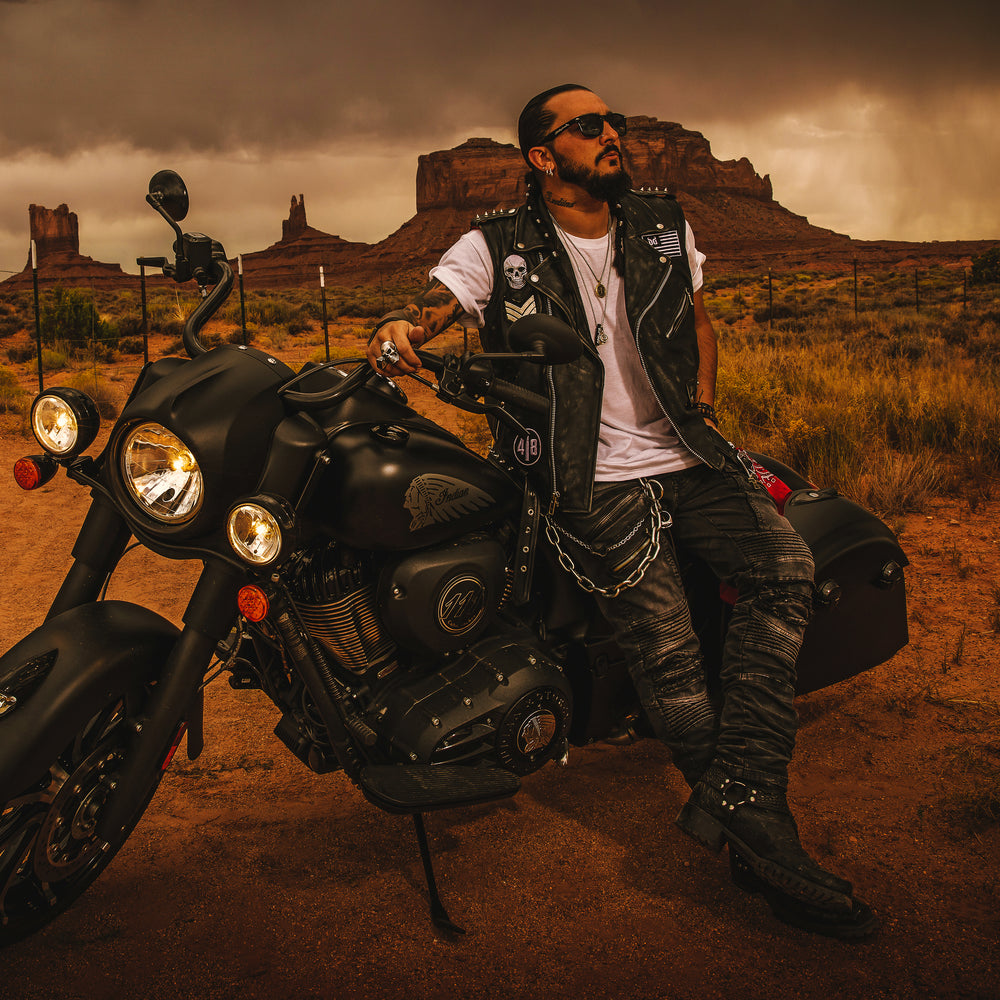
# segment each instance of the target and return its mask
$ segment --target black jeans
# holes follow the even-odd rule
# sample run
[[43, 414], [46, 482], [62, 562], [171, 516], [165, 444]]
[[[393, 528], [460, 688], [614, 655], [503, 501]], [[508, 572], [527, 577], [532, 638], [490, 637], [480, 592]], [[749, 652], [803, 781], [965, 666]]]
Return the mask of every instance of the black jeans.
[[[669, 747], [684, 776], [692, 785], [714, 758], [774, 775], [777, 781], [785, 781], [799, 720], [794, 706], [795, 663], [812, 607], [814, 561], [807, 545], [776, 508], [768, 493], [734, 459], [730, 470], [721, 472], [703, 465], [654, 478], [663, 488], [661, 504], [674, 520], [669, 534], [639, 583], [612, 597], [596, 595], [602, 611], [616, 629], [640, 698], [655, 732]], [[601, 586], [624, 580], [646, 552], [648, 529], [635, 529], [649, 514], [642, 481], [597, 484], [592, 509], [587, 515], [563, 516], [558, 524], [586, 546], [564, 540], [579, 568]], [[720, 668], [721, 704], [713, 704], [678, 565], [676, 547], [703, 560], [723, 582], [735, 588], [737, 595], [724, 645]]]

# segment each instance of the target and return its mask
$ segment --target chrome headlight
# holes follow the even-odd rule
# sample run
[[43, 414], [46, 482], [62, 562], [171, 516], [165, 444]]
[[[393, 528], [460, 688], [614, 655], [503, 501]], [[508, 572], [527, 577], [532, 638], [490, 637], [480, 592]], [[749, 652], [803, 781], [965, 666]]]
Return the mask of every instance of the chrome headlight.
[[245, 561], [254, 565], [264, 566], [275, 560], [281, 551], [282, 541], [282, 530], [276, 515], [257, 502], [249, 501], [238, 504], [230, 511], [227, 521], [227, 533], [230, 544], [238, 556]]
[[201, 507], [203, 496], [203, 478], [194, 454], [178, 437], [158, 423], [144, 423], [132, 429], [125, 438], [121, 451], [121, 470], [126, 487], [133, 498], [144, 512], [164, 523], [182, 523], [191, 519]]
[[96, 406], [89, 396], [79, 390], [60, 387], [43, 393], [37, 397], [32, 406], [31, 415], [31, 427], [37, 441], [46, 452], [58, 458], [72, 458], [88, 447], [95, 438], [100, 425], [100, 419]]

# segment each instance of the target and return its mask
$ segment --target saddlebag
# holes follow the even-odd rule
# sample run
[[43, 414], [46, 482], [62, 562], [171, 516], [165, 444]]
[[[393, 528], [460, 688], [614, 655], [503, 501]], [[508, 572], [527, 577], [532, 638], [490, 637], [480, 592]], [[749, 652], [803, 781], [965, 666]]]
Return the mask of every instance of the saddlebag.
[[802, 694], [836, 683], [888, 660], [909, 642], [903, 567], [909, 564], [892, 531], [881, 520], [832, 489], [798, 489], [785, 500], [784, 515], [812, 549], [815, 565], [816, 596], [814, 618], [808, 627], [798, 661], [797, 693]]

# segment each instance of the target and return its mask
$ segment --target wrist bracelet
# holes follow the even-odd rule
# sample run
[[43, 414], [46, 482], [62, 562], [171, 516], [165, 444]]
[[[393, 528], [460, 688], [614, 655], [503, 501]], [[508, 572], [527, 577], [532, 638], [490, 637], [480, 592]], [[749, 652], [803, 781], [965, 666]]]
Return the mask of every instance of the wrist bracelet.
[[716, 411], [713, 405], [704, 402], [700, 402], [695, 404], [694, 408], [700, 415], [709, 419], [716, 423], [718, 422]]

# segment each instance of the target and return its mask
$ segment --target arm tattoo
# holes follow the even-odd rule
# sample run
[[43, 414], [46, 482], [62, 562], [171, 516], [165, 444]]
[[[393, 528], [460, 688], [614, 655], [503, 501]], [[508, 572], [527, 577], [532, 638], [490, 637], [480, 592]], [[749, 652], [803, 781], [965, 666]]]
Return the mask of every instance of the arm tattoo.
[[463, 313], [463, 309], [449, 289], [437, 279], [432, 279], [424, 289], [403, 310], [410, 322], [425, 329], [429, 338], [437, 335], [447, 328]]

